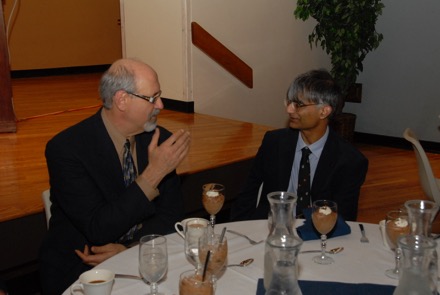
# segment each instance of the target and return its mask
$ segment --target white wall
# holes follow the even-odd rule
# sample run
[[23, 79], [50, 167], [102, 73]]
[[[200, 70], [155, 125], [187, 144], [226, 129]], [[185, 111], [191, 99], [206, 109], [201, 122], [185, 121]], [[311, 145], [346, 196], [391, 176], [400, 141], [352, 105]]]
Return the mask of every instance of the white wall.
[[312, 68], [324, 67], [329, 65], [328, 57], [320, 50], [311, 51], [307, 40], [308, 32], [312, 30], [313, 22], [306, 23], [296, 21], [293, 14], [297, 2], [290, 0], [217, 0], [213, 1], [199, 0], [193, 0], [191, 8], [191, 19], [197, 22], [251, 67], [253, 71], [254, 86], [251, 90], [237, 80], [198, 49], [192, 45], [193, 83], [195, 110], [197, 112], [277, 127], [285, 126], [287, 117], [283, 103], [288, 86], [296, 75]]
[[[187, 101], [194, 101], [196, 112], [276, 127], [285, 126], [286, 116], [283, 101], [288, 85], [299, 74], [309, 70], [322, 67], [330, 69], [329, 58], [320, 48], [309, 49], [308, 36], [314, 25], [313, 19], [306, 22], [294, 19], [293, 13], [297, 1], [291, 0], [121, 0], [121, 4], [134, 3], [138, 6], [124, 17], [132, 24], [128, 31], [135, 31], [125, 45], [133, 51], [128, 56], [137, 56], [152, 64], [158, 71], [165, 97]], [[384, 35], [384, 40], [377, 50], [370, 53], [364, 62], [364, 71], [357, 80], [363, 84], [363, 103], [347, 103], [344, 110], [357, 114], [356, 132], [401, 137], [405, 127], [412, 127], [422, 140], [440, 142], [440, 87], [440, 40], [438, 30], [440, 26], [440, 0], [424, 0], [420, 1], [402, 0], [396, 1], [384, 0], [385, 8], [376, 29]], [[197, 22], [245, 62], [253, 69], [254, 87], [249, 89], [190, 43], [189, 27], [190, 21]]]
[[158, 73], [164, 97], [180, 100], [188, 100], [183, 97], [183, 87], [187, 74], [187, 70], [184, 66], [184, 51], [186, 51], [184, 24], [184, 1], [178, 0], [171, 1], [169, 0], [120, 0], [122, 39], [122, 51], [124, 57], [135, 57], [140, 59], [152, 66]]
[[357, 80], [363, 83], [363, 99], [361, 104], [347, 103], [344, 110], [357, 114], [356, 131], [360, 132], [397, 137], [401, 137], [405, 128], [410, 127], [415, 131], [420, 139], [435, 142], [440, 142], [440, 118], [440, 64], [440, 0], [424, 0], [420, 1], [404, 0], [395, 1], [384, 0], [385, 8], [377, 26], [377, 31], [384, 34], [384, 39], [377, 50], [368, 55], [364, 64], [364, 71]]
[[[121, 0], [122, 22], [124, 44], [123, 49], [124, 57], [137, 57], [152, 65], [158, 72], [164, 97], [186, 101], [194, 101], [195, 112], [277, 127], [285, 126], [286, 116], [283, 100], [289, 85], [296, 75], [313, 68], [329, 66], [329, 59], [320, 49], [311, 51], [307, 39], [308, 33], [312, 30], [313, 22], [296, 22], [293, 13], [296, 3], [291, 0], [169, 0]], [[253, 69], [254, 87], [250, 89], [239, 81], [198, 49], [191, 43], [190, 22], [195, 21], [233, 52]]]

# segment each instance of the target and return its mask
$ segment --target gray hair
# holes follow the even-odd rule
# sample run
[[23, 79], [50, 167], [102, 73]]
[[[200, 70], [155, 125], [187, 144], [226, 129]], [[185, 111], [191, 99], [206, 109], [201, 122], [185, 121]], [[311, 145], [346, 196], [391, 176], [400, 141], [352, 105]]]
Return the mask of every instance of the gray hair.
[[124, 90], [130, 92], [136, 92], [136, 82], [134, 73], [126, 64], [122, 63], [115, 63], [104, 73], [101, 79], [99, 89], [100, 96], [102, 100], [104, 107], [108, 109], [112, 108], [113, 98], [117, 91]]
[[320, 104], [326, 104], [332, 106], [332, 112], [331, 117], [339, 110], [342, 98], [341, 89], [328, 71], [320, 69], [321, 70], [312, 70], [298, 76], [291, 84], [287, 92], [287, 102], [297, 101], [299, 100], [298, 96], [302, 95], [303, 98], [313, 103]]

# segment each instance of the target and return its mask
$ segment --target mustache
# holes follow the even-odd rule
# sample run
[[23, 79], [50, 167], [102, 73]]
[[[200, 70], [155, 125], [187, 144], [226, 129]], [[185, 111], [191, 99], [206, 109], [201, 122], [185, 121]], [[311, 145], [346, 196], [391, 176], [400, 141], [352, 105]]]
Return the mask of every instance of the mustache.
[[160, 113], [160, 109], [154, 109], [150, 116], [151, 117], [156, 116]]

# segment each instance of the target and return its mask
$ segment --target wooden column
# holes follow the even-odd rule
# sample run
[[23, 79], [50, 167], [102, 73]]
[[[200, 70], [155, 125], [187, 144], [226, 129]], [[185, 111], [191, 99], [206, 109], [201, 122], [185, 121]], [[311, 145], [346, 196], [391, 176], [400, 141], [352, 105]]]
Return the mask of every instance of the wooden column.
[[14, 111], [13, 107], [12, 94], [12, 89], [10, 71], [9, 59], [5, 25], [3, 9], [3, 0], [0, 6], [0, 132], [16, 132], [16, 120]]

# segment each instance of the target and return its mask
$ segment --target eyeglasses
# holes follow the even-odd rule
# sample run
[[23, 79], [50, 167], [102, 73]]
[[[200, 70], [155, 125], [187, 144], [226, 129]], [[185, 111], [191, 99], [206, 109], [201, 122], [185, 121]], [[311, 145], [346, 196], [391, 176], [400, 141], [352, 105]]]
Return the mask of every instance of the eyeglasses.
[[285, 105], [287, 108], [290, 104], [291, 105], [296, 109], [300, 109], [309, 106], [317, 105], [321, 105], [323, 103], [316, 103], [306, 104], [301, 101], [295, 101], [285, 100]]
[[159, 92], [152, 96], [146, 96], [138, 94], [133, 93], [128, 91], [124, 91], [127, 93], [136, 97], [140, 98], [149, 102], [153, 104], [157, 101], [157, 99], [161, 97], [161, 95], [162, 91], [160, 90]]

